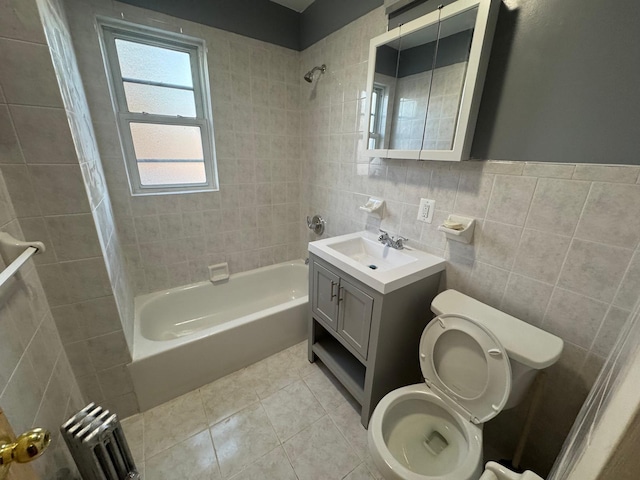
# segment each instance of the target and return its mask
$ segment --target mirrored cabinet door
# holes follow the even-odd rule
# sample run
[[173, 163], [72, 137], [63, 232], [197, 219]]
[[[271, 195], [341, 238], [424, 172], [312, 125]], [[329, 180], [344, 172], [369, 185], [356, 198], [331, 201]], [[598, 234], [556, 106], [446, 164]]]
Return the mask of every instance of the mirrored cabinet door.
[[369, 77], [373, 79], [368, 91], [369, 123], [367, 146], [369, 151], [375, 152], [377, 156], [386, 156], [390, 143], [393, 105], [395, 97], [395, 81], [398, 63], [399, 30], [397, 29], [378, 37], [379, 45], [371, 46], [372, 52], [369, 57], [375, 60], [369, 64]]
[[369, 107], [368, 156], [389, 158], [458, 161], [468, 159], [476, 121], [500, 0], [459, 0], [372, 39], [370, 49], [368, 87], [368, 103]]
[[435, 51], [435, 58], [434, 67], [431, 73], [431, 88], [429, 97], [428, 108], [421, 150], [440, 150], [447, 151], [452, 150], [456, 133], [465, 80], [468, 66], [471, 44], [477, 13], [477, 7], [446, 19], [439, 23], [438, 39], [432, 44]]
[[389, 156], [398, 155], [402, 158], [417, 158], [422, 147], [428, 109], [436, 49], [435, 49], [438, 33], [438, 25], [436, 24], [403, 36], [400, 28], [401, 35], [398, 44], [398, 64], [395, 81], [395, 91], [391, 121], [391, 127], [389, 147]]
[[386, 44], [377, 47], [374, 82], [371, 94], [370, 122], [369, 123], [369, 148], [374, 149], [388, 149], [390, 141], [391, 121], [391, 115], [389, 112], [389, 108], [393, 109], [394, 96], [395, 90], [395, 79], [398, 59], [396, 46], [399, 40], [395, 39]]

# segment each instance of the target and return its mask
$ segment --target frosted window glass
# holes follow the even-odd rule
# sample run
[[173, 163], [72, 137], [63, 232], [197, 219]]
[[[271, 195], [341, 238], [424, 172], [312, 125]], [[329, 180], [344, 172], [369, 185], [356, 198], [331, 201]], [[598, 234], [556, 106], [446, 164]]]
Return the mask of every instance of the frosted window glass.
[[122, 77], [127, 78], [157, 82], [193, 88], [190, 60], [190, 54], [159, 47], [142, 44], [126, 40], [116, 39], [115, 41]]
[[138, 169], [142, 185], [205, 184], [206, 180], [201, 132], [199, 127], [176, 125], [137, 123], [131, 123], [130, 127]]
[[206, 184], [206, 178], [204, 162], [138, 162], [138, 169], [142, 186], [194, 184]]
[[169, 115], [179, 115], [185, 117], [196, 117], [196, 111], [194, 95], [193, 91], [124, 82], [124, 88], [129, 112], [144, 112], [152, 114]]

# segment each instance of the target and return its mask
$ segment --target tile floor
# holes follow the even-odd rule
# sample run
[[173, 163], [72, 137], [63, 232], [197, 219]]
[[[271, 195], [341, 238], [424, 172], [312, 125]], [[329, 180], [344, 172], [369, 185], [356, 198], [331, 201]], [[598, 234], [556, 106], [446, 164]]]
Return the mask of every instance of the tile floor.
[[367, 433], [360, 423], [360, 415], [352, 398], [322, 366], [307, 361], [307, 343], [303, 342], [244, 369], [141, 414], [125, 419], [122, 423], [138, 467], [146, 480], [184, 479], [195, 480], [229, 479], [236, 480], [264, 480], [367, 480], [382, 479], [368, 454]]

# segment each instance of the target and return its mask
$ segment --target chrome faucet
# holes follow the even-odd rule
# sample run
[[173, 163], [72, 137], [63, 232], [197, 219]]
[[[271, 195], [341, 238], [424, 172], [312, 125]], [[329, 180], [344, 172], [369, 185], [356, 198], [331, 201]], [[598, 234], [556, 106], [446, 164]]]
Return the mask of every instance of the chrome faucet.
[[389, 236], [388, 232], [384, 231], [385, 230], [380, 229], [380, 234], [378, 238], [378, 241], [392, 248], [400, 250], [404, 248], [404, 242], [409, 240], [407, 238], [400, 236], [396, 237], [392, 236]]

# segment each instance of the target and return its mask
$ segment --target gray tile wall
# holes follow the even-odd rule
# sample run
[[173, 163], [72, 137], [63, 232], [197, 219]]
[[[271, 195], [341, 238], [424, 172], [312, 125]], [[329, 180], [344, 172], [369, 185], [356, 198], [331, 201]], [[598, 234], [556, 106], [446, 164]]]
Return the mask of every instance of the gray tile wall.
[[[300, 231], [299, 146], [300, 132], [298, 52], [117, 2], [94, 2], [87, 0], [66, 0], [67, 14], [87, 95], [114, 211], [116, 224], [129, 266], [130, 274], [138, 294], [209, 279], [207, 266], [226, 261], [234, 273], [300, 257]], [[132, 196], [129, 189], [97, 35], [93, 25], [96, 14], [184, 33], [206, 39], [220, 188], [219, 192], [154, 196]]]
[[[84, 406], [84, 400], [75, 379], [56, 328], [48, 302], [33, 261], [29, 261], [12, 280], [0, 288], [0, 405], [18, 435], [33, 427], [47, 428], [52, 434], [52, 445], [47, 453], [31, 465], [45, 478], [78, 478], [75, 466], [59, 433], [59, 426], [71, 413]], [[0, 231], [7, 232], [19, 239], [25, 239], [17, 219], [3, 176], [0, 171]], [[0, 144], [0, 158], [6, 158], [5, 144], [3, 140]], [[0, 270], [6, 268], [4, 262], [0, 259]], [[0, 18], [4, 18], [4, 12], [0, 6]]]
[[[132, 299], [127, 288], [122, 288], [124, 274], [118, 274], [117, 238], [114, 234], [108, 198], [99, 166], [99, 158], [89, 134], [81, 135], [90, 125], [82, 111], [82, 86], [73, 81], [73, 53], [68, 42], [65, 50], [64, 23], [59, 19], [48, 26], [58, 29], [49, 50], [35, 0], [16, 2], [0, 0], [0, 61], [3, 65], [0, 74], [1, 101], [0, 110], [0, 165], [19, 223], [26, 238], [41, 240], [47, 245], [47, 252], [34, 260], [65, 350], [82, 391], [87, 398], [104, 403], [124, 415], [137, 411], [137, 405], [128, 376], [123, 367], [130, 359], [120, 318], [132, 318]], [[41, 4], [46, 9], [45, 18], [54, 19], [56, 14], [49, 4]], [[105, 266], [103, 251], [109, 252], [110, 262]], [[60, 87], [56, 79], [56, 71], [62, 72]], [[108, 355], [100, 356], [108, 348]], [[114, 290], [120, 293], [116, 300]]]
[[[362, 109], [366, 79], [366, 48], [370, 38], [384, 31], [384, 16], [379, 8], [302, 52], [301, 73], [316, 63], [327, 63], [328, 71], [314, 87], [303, 84], [301, 98], [302, 124], [302, 214], [320, 213], [328, 220], [326, 236], [379, 227], [410, 238], [409, 244], [448, 258], [445, 288], [454, 288], [564, 338], [565, 352], [557, 365], [549, 369], [546, 393], [525, 452], [525, 463], [543, 474], [549, 469], [620, 328], [638, 298], [640, 287], [640, 218], [636, 212], [640, 201], [640, 167], [475, 161], [458, 164], [369, 159], [360, 154], [365, 143], [356, 141], [366, 125]], [[485, 426], [487, 445], [511, 455], [523, 422], [525, 405], [503, 413]], [[472, 217], [478, 222], [472, 245], [448, 242], [436, 228], [451, 212]], [[388, 205], [382, 222], [358, 210], [369, 195], [383, 197]], [[436, 199], [436, 210], [432, 225], [416, 221], [419, 198]], [[317, 238], [305, 232], [309, 241]]]

